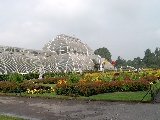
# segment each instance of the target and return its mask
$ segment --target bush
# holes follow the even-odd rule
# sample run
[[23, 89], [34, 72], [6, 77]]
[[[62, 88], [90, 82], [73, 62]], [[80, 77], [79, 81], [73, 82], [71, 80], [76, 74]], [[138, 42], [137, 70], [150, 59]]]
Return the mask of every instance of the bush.
[[0, 81], [8, 80], [9, 78], [9, 74], [0, 74]]
[[79, 95], [78, 91], [79, 92], [77, 85], [76, 87], [76, 83], [67, 83], [65, 84], [59, 84], [55, 87], [55, 91], [57, 95], [63, 95], [70, 96], [74, 96]]
[[12, 81], [1, 81], [0, 84], [0, 91], [4, 93], [16, 93], [25, 92], [29, 86], [33, 84], [33, 83], [26, 81], [25, 81], [21, 83], [16, 82]]
[[148, 90], [150, 85], [149, 86], [149, 81], [145, 80], [141, 80], [133, 81], [130, 80], [126, 81], [117, 81], [105, 82], [101, 81], [87, 82], [70, 83], [62, 84], [56, 86], [55, 89], [56, 94], [61, 95], [67, 95], [72, 96], [76, 94], [79, 95], [84, 96], [88, 96], [86, 97], [93, 95], [104, 93], [114, 92], [123, 91], [143, 91]]
[[11, 73], [9, 76], [9, 81], [15, 82], [19, 82], [19, 83], [23, 82], [23, 75], [20, 74], [16, 72], [15, 73]]
[[59, 72], [47, 72], [43, 74], [43, 78], [44, 78], [57, 77], [55, 78], [60, 77], [66, 77], [71, 73], [67, 72], [69, 73]]
[[34, 81], [37, 83], [50, 84], [57, 84], [59, 80], [66, 80], [66, 77], [58, 77], [56, 78], [53, 77], [49, 78], [43, 78], [39, 80]]
[[67, 82], [72, 83], [77, 83], [80, 79], [77, 73], [73, 72], [74, 73], [70, 74], [67, 80]]
[[34, 79], [38, 79], [39, 77], [39, 73], [31, 72], [33, 73], [25, 74], [23, 75], [24, 79], [29, 80]]
[[30, 94], [30, 93], [33, 94], [40, 93], [40, 94], [48, 92], [47, 93], [53, 92], [51, 91], [55, 91], [54, 90], [53, 88], [48, 86], [44, 86], [36, 84], [33, 82], [26, 80], [25, 80], [21, 83], [20, 83], [12, 81], [1, 81], [0, 84], [0, 91], [4, 93], [17, 93], [26, 92]]

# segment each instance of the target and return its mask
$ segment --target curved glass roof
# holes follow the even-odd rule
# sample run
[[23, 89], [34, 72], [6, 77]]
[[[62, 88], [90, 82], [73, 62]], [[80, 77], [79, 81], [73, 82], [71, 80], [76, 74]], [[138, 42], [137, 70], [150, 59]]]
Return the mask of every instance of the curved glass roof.
[[63, 34], [59, 35], [54, 39], [48, 42], [43, 48], [43, 50], [54, 51], [58, 54], [70, 53], [79, 54], [86, 55], [90, 55], [94, 54], [93, 50], [87, 45], [82, 43], [81, 40], [75, 37], [68, 36]]
[[95, 55], [93, 51], [87, 44], [83, 44], [80, 39], [62, 34], [60, 35], [59, 35], [54, 39], [45, 44], [42, 50], [37, 50], [29, 49], [14, 47], [4, 46], [0, 46], [0, 72], [3, 73], [8, 73], [17, 71], [23, 73], [33, 72], [37, 72], [41, 69], [45, 72], [65, 71], [69, 71], [92, 70], [94, 69], [94, 64], [92, 60], [93, 59], [94, 59], [99, 63], [101, 63], [101, 57], [97, 55]]

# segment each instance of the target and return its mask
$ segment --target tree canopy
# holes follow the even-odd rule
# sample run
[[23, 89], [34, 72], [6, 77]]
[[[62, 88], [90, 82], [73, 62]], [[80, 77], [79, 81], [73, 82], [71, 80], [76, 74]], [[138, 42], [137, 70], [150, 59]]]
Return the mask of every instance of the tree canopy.
[[160, 68], [160, 61], [159, 63], [160, 59], [160, 48], [157, 47], [154, 52], [151, 52], [151, 50], [149, 48], [144, 51], [144, 57], [142, 58], [138, 57], [133, 59], [134, 60], [130, 60], [126, 61], [123, 59], [121, 58], [120, 60], [120, 56], [118, 57], [115, 63], [115, 66], [119, 68], [121, 66], [125, 67], [127, 66], [131, 66], [137, 69], [138, 68]]
[[96, 55], [100, 55], [103, 59], [104, 58], [109, 61], [111, 61], [111, 54], [107, 48], [103, 47], [104, 48], [99, 48], [94, 51], [95, 56]]
[[[160, 49], [158, 46], [153, 53], [149, 48], [144, 51], [144, 56], [143, 58], [137, 57], [132, 60], [128, 60], [128, 61], [125, 60], [119, 56], [118, 57], [116, 61], [115, 62], [115, 67], [120, 68], [122, 66], [124, 68], [128, 67], [126, 66], [131, 66], [137, 69], [140, 68], [160, 68]], [[95, 53], [93, 54], [99, 55], [103, 58], [104, 58], [110, 62], [111, 62], [112, 58], [111, 60], [111, 54], [107, 48], [103, 47], [104, 48], [99, 48], [93, 52]]]

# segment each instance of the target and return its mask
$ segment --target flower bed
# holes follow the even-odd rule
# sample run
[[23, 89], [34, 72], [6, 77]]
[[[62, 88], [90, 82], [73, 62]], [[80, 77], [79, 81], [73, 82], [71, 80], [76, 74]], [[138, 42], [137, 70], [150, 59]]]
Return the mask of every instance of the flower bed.
[[32, 85], [34, 85], [34, 83], [26, 81], [24, 81], [21, 83], [10, 81], [0, 81], [0, 91], [4, 93], [15, 93], [26, 92], [27, 88]]
[[148, 90], [150, 85], [148, 80], [138, 80], [136, 81], [126, 80], [124, 81], [117, 81], [105, 82], [101, 81], [87, 82], [69, 83], [63, 84], [57, 84], [56, 88], [55, 86], [55, 92], [59, 95], [75, 96], [73, 95], [81, 96], [89, 96], [98, 94], [111, 92], [126, 91], [144, 91]]
[[68, 78], [72, 78], [72, 80], [68, 80], [65, 82], [61, 82], [61, 84], [57, 84], [55, 88], [55, 90], [56, 94], [61, 95], [73, 96], [76, 95], [85, 96], [89, 96], [98, 94], [111, 92], [126, 91], [145, 91], [149, 89], [150, 89], [150, 83], [151, 83], [155, 84], [159, 77], [157, 76], [159, 72], [147, 72], [144, 71], [140, 72], [136, 72], [138, 73], [132, 72], [124, 72], [116, 73], [112, 72], [102, 73], [86, 73], [83, 78], [77, 78], [77, 76], [75, 74]]
[[36, 80], [35, 83], [39, 83], [48, 84], [57, 84], [59, 80], [66, 80], [66, 77], [51, 77], [49, 78], [43, 78], [39, 80]]
[[26, 92], [29, 94], [38, 94], [49, 93], [54, 92], [54, 88], [47, 86], [37, 85], [33, 85], [35, 86], [30, 86], [27, 90]]
[[[79, 74], [74, 72], [72, 73], [67, 73], [63, 76], [49, 77], [43, 78], [40, 80], [36, 79], [32, 80], [23, 80], [23, 82], [16, 81], [19, 76], [17, 73], [8, 78], [13, 78], [13, 79], [6, 81], [1, 81], [0, 84], [0, 92], [10, 93], [14, 93], [25, 92], [29, 94], [38, 94], [54, 92], [55, 89], [56, 94], [60, 95], [75, 96], [89, 96], [104, 93], [114, 92], [121, 91], [145, 91], [149, 89], [150, 89], [150, 83], [151, 83], [155, 84], [158, 79], [159, 79], [159, 75], [160, 71], [158, 69], [157, 71], [151, 70], [146, 70], [148, 71], [143, 71], [136, 73], [129, 71], [131, 72], [122, 72], [116, 73], [112, 71], [113, 72], [108, 72], [104, 73], [100, 72], [96, 73], [87, 73]], [[46, 86], [41, 86], [41, 83], [46, 84], [57, 84], [55, 88], [50, 87]]]
[[29, 94], [38, 94], [49, 93], [54, 92], [54, 88], [47, 86], [43, 86], [33, 82], [31, 81], [25, 80], [21, 83], [10, 81], [1, 81], [0, 84], [0, 91], [3, 93], [18, 93], [25, 92]]

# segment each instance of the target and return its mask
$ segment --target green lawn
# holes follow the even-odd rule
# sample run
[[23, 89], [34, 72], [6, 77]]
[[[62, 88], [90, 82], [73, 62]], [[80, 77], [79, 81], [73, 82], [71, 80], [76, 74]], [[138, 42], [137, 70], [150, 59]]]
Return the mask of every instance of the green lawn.
[[25, 120], [25, 119], [13, 117], [4, 115], [0, 115], [0, 120]]
[[40, 83], [39, 85], [47, 86], [55, 88], [54, 87], [57, 85], [55, 84], [44, 84]]
[[[143, 101], [149, 101], [151, 100], [151, 96], [149, 92], [147, 95], [147, 91], [140, 91], [136, 92], [121, 92], [107, 93], [95, 95], [87, 97], [81, 96], [75, 98], [79, 99], [90, 100], [102, 100], [117, 101], [141, 101], [143, 99]], [[38, 94], [32, 94], [22, 93], [21, 96], [39, 97], [57, 98], [67, 99], [71, 99], [73, 98], [73, 99], [76, 97], [71, 97], [62, 95], [56, 95], [56, 93], [54, 92], [50, 93]], [[0, 94], [5, 95], [15, 95], [20, 96], [20, 94], [10, 93], [0, 93]], [[144, 99], [142, 98], [144, 97]]]
[[[151, 97], [150, 93], [148, 94], [147, 95], [147, 91], [139, 91], [137, 92], [121, 92], [107, 93], [95, 95], [89, 97], [86, 99], [96, 100], [102, 100], [117, 101], [141, 101], [144, 96], [143, 102], [144, 101], [150, 101]], [[87, 98], [85, 97], [83, 97], [81, 98], [85, 99]]]

